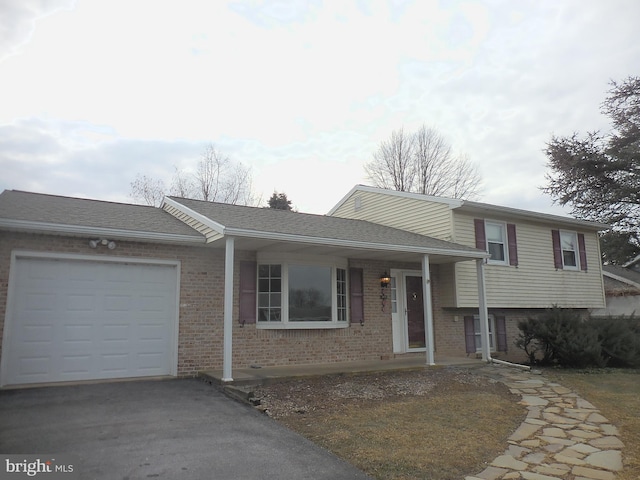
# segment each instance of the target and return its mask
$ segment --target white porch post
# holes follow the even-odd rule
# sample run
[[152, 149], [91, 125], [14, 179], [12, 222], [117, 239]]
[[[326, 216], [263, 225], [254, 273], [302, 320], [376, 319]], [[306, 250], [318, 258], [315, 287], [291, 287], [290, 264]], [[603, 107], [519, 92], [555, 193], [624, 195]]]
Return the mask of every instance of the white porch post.
[[431, 285], [429, 266], [429, 255], [424, 255], [422, 259], [422, 276], [423, 280], [422, 284], [423, 288], [423, 304], [425, 328], [426, 339], [426, 359], [427, 365], [435, 365], [434, 352], [434, 338], [433, 317], [433, 313], [431, 293]]
[[479, 306], [479, 313], [482, 348], [482, 361], [491, 362], [489, 335], [489, 325], [487, 305], [484, 270], [485, 260], [479, 258], [476, 262]]
[[234, 237], [227, 237], [225, 247], [225, 269], [223, 319], [223, 369], [222, 382], [229, 382], [233, 381], [232, 372], [232, 341], [233, 319], [233, 296], [234, 262]]

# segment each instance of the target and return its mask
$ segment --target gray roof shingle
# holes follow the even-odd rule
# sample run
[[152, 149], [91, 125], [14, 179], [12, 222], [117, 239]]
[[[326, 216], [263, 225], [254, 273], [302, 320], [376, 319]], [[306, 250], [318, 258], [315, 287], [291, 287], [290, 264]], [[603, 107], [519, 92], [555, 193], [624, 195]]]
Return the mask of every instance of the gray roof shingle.
[[0, 220], [11, 220], [51, 225], [87, 227], [159, 234], [177, 235], [203, 238], [197, 232], [161, 209], [149, 206], [136, 205], [67, 197], [10, 190], [5, 190], [0, 196]]
[[264, 208], [240, 206], [173, 197], [168, 197], [176, 202], [230, 229], [309, 237], [321, 239], [331, 239], [385, 245], [412, 247], [455, 252], [477, 256], [480, 251], [474, 248], [381, 225], [366, 221]]

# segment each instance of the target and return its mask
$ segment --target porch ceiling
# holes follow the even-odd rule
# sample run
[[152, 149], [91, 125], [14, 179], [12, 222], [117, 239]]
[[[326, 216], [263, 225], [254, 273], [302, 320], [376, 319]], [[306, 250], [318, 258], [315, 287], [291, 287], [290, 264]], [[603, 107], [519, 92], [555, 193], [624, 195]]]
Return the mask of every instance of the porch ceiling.
[[[454, 255], [433, 251], [416, 251], [402, 250], [400, 246], [396, 249], [382, 248], [359, 248], [329, 245], [318, 242], [314, 243], [286, 241], [244, 237], [235, 237], [235, 250], [242, 250], [262, 252], [319, 255], [325, 255], [353, 259], [362, 259], [386, 261], [411, 262], [420, 263], [424, 255], [429, 255], [429, 264], [444, 264], [464, 261], [477, 260], [478, 256], [470, 256]], [[223, 237], [209, 244], [213, 248], [225, 249], [225, 238]]]

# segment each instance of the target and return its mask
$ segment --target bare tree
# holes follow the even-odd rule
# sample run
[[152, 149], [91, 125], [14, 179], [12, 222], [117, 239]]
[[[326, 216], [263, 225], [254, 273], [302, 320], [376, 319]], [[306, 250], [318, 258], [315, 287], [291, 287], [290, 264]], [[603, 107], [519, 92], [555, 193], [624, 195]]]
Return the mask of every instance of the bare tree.
[[374, 184], [382, 188], [393, 189], [400, 191], [411, 191], [415, 177], [415, 163], [413, 157], [413, 149], [414, 137], [405, 133], [403, 128], [392, 132], [390, 139], [382, 142], [378, 150], [373, 154], [374, 160], [364, 166], [366, 172]]
[[[253, 205], [257, 204], [256, 198], [252, 190], [252, 181], [250, 168], [232, 160], [227, 156], [218, 151], [213, 144], [209, 144], [205, 149], [196, 167], [193, 171], [176, 168], [169, 193], [181, 197], [199, 199], [207, 201], [236, 204]], [[145, 176], [138, 175], [132, 185], [131, 195], [135, 200], [151, 205], [159, 205], [166, 192], [164, 182]]]
[[372, 182], [379, 187], [429, 195], [471, 199], [478, 196], [481, 180], [478, 169], [467, 156], [454, 154], [450, 145], [437, 131], [424, 125], [413, 134], [405, 134], [403, 129], [392, 132], [390, 139], [381, 143], [371, 162], [365, 165], [365, 170]]
[[148, 205], [160, 205], [165, 194], [166, 188], [164, 183], [160, 180], [151, 178], [145, 175], [138, 174], [135, 179], [131, 184], [131, 196], [136, 200]]

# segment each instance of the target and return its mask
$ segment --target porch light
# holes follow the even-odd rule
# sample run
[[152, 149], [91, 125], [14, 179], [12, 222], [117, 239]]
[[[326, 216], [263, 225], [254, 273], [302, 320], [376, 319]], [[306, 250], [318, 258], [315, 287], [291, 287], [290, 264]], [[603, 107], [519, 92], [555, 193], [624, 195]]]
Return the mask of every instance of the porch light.
[[389, 274], [385, 271], [380, 278], [381, 291], [380, 293], [381, 305], [381, 309], [384, 313], [387, 299], [386, 289], [389, 287], [391, 280]]

